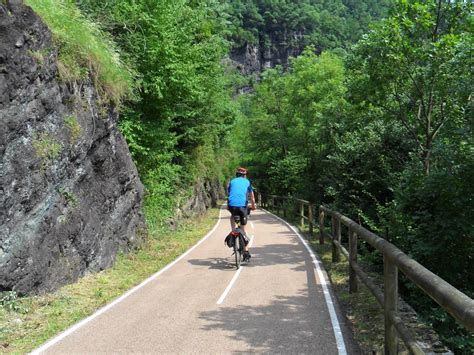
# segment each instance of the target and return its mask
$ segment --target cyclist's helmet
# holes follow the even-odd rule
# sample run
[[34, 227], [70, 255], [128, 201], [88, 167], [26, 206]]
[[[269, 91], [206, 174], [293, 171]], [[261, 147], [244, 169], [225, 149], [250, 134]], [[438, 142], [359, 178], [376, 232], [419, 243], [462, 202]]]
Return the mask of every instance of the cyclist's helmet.
[[248, 170], [242, 167], [238, 167], [240, 168], [237, 168], [236, 175], [239, 176], [247, 175], [248, 174]]

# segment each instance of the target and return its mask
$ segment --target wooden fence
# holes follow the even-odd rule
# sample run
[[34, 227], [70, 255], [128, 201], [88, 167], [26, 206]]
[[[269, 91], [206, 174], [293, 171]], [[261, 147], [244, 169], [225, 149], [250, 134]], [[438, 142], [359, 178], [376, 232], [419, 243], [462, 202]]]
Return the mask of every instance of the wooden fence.
[[[349, 261], [349, 292], [353, 293], [358, 291], [358, 279], [363, 282], [374, 296], [383, 309], [385, 325], [385, 354], [396, 354], [399, 336], [412, 354], [425, 354], [398, 316], [398, 271], [400, 271], [467, 329], [474, 333], [474, 300], [464, 294], [408, 256], [395, 246], [338, 212], [321, 205], [318, 209], [319, 215], [319, 243], [324, 244], [324, 238], [329, 238], [332, 244], [332, 262], [338, 262], [342, 253]], [[310, 235], [313, 235], [315, 205], [308, 201], [295, 198], [257, 193], [257, 200], [260, 206], [275, 210], [288, 218], [285, 206], [289, 202], [298, 209], [296, 215], [301, 228], [307, 223]], [[357, 262], [357, 244], [359, 238], [365, 241], [382, 253], [383, 257], [384, 283], [383, 291], [373, 283]], [[347, 226], [348, 236], [348, 251], [341, 243], [341, 224]], [[326, 218], [330, 218], [330, 225], [326, 226]]]

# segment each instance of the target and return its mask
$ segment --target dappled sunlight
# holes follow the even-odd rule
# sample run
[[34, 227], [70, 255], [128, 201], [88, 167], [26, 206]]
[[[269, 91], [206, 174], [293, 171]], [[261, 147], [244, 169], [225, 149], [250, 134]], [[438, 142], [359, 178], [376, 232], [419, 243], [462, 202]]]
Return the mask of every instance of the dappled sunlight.
[[[318, 320], [318, 310], [310, 311], [311, 306], [308, 296], [307, 290], [300, 290], [295, 296], [275, 296], [269, 304], [254, 306], [239, 305], [235, 307], [225, 306], [216, 310], [200, 312], [199, 318], [205, 321], [203, 329], [207, 331], [224, 330], [231, 339], [245, 342], [253, 351], [279, 353], [321, 353], [321, 344], [332, 341], [332, 330], [330, 324], [318, 327], [314, 326]], [[325, 354], [330, 354], [327, 347], [325, 347]], [[332, 353], [337, 353], [336, 348]]]

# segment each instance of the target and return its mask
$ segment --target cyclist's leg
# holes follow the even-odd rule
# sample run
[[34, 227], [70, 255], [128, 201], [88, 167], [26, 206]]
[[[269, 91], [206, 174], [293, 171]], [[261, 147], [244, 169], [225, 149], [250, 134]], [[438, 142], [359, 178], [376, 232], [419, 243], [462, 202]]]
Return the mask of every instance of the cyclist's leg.
[[239, 216], [240, 220], [240, 226], [243, 232], [246, 234], [246, 230], [247, 218], [246, 209], [245, 209], [241, 207], [237, 207], [239, 208], [235, 208], [235, 214]]
[[229, 211], [231, 214], [230, 218], [231, 230], [234, 230], [236, 228], [236, 224], [234, 218], [235, 215], [239, 213], [238, 212], [236, 208], [237, 207], [229, 206]]
[[[248, 235], [246, 230], [247, 220], [247, 208], [245, 207], [241, 208], [239, 208], [239, 213], [241, 220], [241, 226], [242, 230], [247, 237]], [[248, 252], [249, 250], [248, 244], [244, 246], [244, 251]]]

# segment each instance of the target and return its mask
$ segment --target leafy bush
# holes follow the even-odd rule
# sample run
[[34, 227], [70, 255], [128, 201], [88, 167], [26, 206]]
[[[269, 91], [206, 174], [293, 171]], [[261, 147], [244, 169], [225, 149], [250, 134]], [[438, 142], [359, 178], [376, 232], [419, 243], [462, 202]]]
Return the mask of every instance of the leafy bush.
[[15, 312], [23, 314], [29, 313], [29, 309], [23, 305], [22, 306], [21, 300], [19, 300], [17, 293], [14, 291], [8, 291], [6, 292], [0, 293], [0, 307], [4, 308], [6, 310], [11, 312]]
[[189, 186], [202, 177], [222, 178], [222, 161], [225, 161], [227, 137], [237, 112], [232, 99], [232, 85], [236, 74], [225, 66], [223, 61], [229, 46], [223, 37], [226, 15], [222, 10], [226, 7], [213, 0], [194, 2], [167, 0], [151, 2], [147, 1], [117, 0], [102, 2], [84, 0], [79, 3], [80, 9], [114, 36], [127, 61], [137, 72], [137, 96], [123, 109], [120, 129], [126, 138], [142, 179], [147, 189], [146, 206], [150, 224], [163, 224], [175, 212], [178, 197], [189, 192]]
[[474, 218], [474, 210], [467, 206], [472, 206], [474, 193], [474, 160], [470, 154], [466, 155], [456, 151], [455, 147], [451, 146], [443, 149], [449, 156], [449, 160], [437, 160], [437, 170], [426, 176], [420, 172], [420, 166], [410, 166], [403, 174], [401, 184], [395, 193], [395, 204], [392, 212], [395, 217], [392, 224], [393, 231], [397, 238], [395, 242], [404, 250], [412, 255], [421, 263], [429, 269], [445, 279], [459, 289], [474, 293], [474, 276], [471, 272], [474, 252], [474, 237], [472, 233], [472, 222]]

